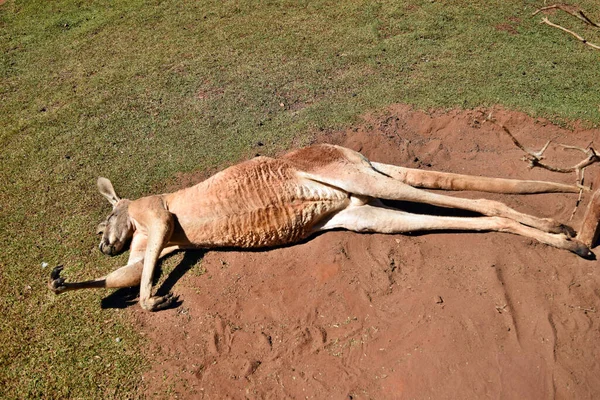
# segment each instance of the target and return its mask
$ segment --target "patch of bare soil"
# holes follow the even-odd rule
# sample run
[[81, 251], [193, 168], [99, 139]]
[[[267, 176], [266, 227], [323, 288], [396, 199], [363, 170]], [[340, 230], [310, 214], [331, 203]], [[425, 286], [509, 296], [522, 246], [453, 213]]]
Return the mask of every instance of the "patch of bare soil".
[[[600, 278], [598, 264], [519, 236], [500, 233], [435, 233], [419, 235], [359, 234], [341, 231], [324, 233], [300, 245], [258, 252], [208, 251], [201, 260], [205, 275], [183, 274], [172, 289], [184, 301], [179, 308], [149, 314], [134, 306], [131, 312], [141, 331], [151, 340], [152, 370], [144, 376], [148, 398], [166, 391], [171, 398], [327, 399], [478, 399], [482, 398], [523, 399], [591, 399], [600, 397]], [[539, 150], [547, 140], [584, 147], [600, 137], [600, 130], [566, 130], [542, 120], [502, 109], [424, 113], [401, 105], [390, 108], [386, 115], [368, 117], [359, 128], [318, 137], [317, 141], [339, 144], [362, 152], [372, 160], [414, 167], [478, 175], [574, 182], [574, 177], [526, 167], [521, 152], [498, 126], [483, 121], [490, 111], [526, 146]], [[577, 194], [550, 194], [519, 196], [462, 193], [458, 195], [502, 200], [518, 210], [567, 222], [575, 205]], [[546, 161], [565, 166], [576, 164], [584, 154], [550, 145]], [[585, 210], [587, 196], [569, 224], [578, 228]], [[599, 167], [590, 167], [587, 176], [600, 173]]]

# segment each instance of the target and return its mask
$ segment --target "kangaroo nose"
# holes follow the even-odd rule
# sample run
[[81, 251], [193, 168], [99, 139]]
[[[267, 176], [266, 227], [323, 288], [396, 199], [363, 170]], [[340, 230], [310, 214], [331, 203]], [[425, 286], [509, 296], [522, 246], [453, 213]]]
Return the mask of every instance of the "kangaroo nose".
[[99, 249], [102, 253], [107, 255], [111, 255], [112, 251], [112, 246], [110, 246], [107, 240], [104, 239], [100, 242]]

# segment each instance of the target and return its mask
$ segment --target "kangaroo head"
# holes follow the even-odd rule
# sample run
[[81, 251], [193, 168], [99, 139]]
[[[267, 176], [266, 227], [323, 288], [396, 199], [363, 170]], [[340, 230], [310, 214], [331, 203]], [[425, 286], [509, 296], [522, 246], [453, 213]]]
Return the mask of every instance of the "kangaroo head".
[[129, 216], [128, 209], [131, 200], [124, 199], [120, 199], [116, 193], [111, 183], [108, 179], [100, 177], [97, 182], [98, 189], [103, 196], [111, 203], [113, 209], [104, 222], [100, 223], [97, 230], [97, 234], [102, 234], [102, 238], [99, 247], [100, 251], [105, 254], [111, 256], [116, 255], [125, 250], [134, 232], [134, 227]]

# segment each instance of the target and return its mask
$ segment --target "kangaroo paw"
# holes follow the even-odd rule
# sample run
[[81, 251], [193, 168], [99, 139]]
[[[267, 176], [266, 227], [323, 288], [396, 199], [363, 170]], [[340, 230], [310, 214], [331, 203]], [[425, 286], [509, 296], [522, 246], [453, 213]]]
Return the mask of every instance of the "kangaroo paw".
[[143, 309], [150, 311], [157, 311], [166, 309], [171, 307], [177, 304], [179, 297], [172, 294], [173, 293], [169, 293], [164, 296], [154, 296], [145, 301], [142, 301], [141, 305]]
[[63, 293], [66, 289], [65, 283], [65, 279], [60, 277], [60, 274], [63, 269], [63, 265], [59, 265], [52, 270], [48, 284], [49, 289], [55, 293], [55, 294], [59, 294]]

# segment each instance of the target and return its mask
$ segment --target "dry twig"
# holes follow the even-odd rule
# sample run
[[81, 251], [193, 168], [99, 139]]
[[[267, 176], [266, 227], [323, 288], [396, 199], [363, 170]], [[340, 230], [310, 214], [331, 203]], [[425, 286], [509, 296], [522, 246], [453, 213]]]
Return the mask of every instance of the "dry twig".
[[558, 145], [566, 149], [579, 150], [588, 156], [586, 158], [575, 165], [567, 168], [553, 166], [540, 162], [544, 158], [543, 154], [548, 147], [551, 141], [547, 142], [540, 151], [535, 152], [524, 147], [515, 137], [506, 126], [495, 121], [494, 122], [500, 126], [503, 130], [511, 139], [516, 146], [526, 153], [525, 160], [529, 162], [530, 168], [539, 167], [555, 172], [562, 173], [566, 173], [575, 172], [577, 176], [577, 182], [580, 187], [585, 190], [591, 189], [583, 186], [583, 172], [586, 167], [600, 161], [600, 156], [596, 153], [595, 149], [590, 146], [584, 148], [560, 144]]
[[559, 144], [566, 149], [575, 149], [584, 152], [588, 157], [572, 167], [564, 168], [552, 166], [541, 162], [544, 152], [552, 141], [548, 141], [540, 151], [536, 152], [526, 149], [512, 134], [507, 127], [494, 121], [493, 121], [501, 126], [505, 133], [510, 137], [514, 144], [527, 154], [524, 159], [529, 162], [530, 168], [539, 167], [555, 172], [562, 173], [576, 172], [576, 183], [580, 190], [579, 195], [574, 208], [569, 219], [572, 219], [575, 214], [583, 196], [583, 191], [588, 191], [592, 188], [584, 186], [584, 180], [583, 182], [585, 168], [590, 165], [600, 161], [600, 157], [593, 148], [589, 146], [585, 149], [573, 146]]
[[549, 21], [547, 17], [544, 17], [541, 22], [553, 27], [557, 28], [572, 35], [573, 36], [583, 43], [595, 49], [600, 50], [600, 46], [597, 45], [589, 42], [585, 39], [576, 33], [565, 28], [559, 25], [553, 23]]
[[594, 307], [584, 307], [578, 306], [568, 305], [568, 307], [573, 309], [580, 310], [586, 312], [590, 312], [594, 313], [596, 312], [596, 308]]
[[[592, 21], [588, 18], [580, 7], [561, 3], [549, 6], [543, 7], [535, 11], [532, 15], [534, 16], [543, 11], [546, 11], [552, 9], [558, 9], [563, 11], [581, 20], [585, 23], [592, 26], [600, 28], [600, 25]], [[584, 38], [578, 34], [572, 31], [557, 24], [550, 22], [548, 18], [544, 17], [541, 22], [550, 26], [561, 30], [573, 36], [583, 43], [595, 49], [600, 50], [600, 46], [589, 42]]]
[[600, 28], [599, 24], [595, 23], [588, 18], [580, 7], [561, 3], [556, 4], [540, 8], [531, 15], [534, 16], [543, 11], [554, 9], [559, 9], [573, 16], [574, 16], [588, 24]]
[[591, 142], [586, 148], [560, 144], [558, 145], [566, 149], [582, 151], [587, 157], [575, 165], [567, 168], [553, 166], [542, 162], [543, 154], [546, 150], [551, 142], [551, 140], [544, 145], [541, 150], [537, 151], [530, 150], [524, 147], [509, 130], [506, 126], [496, 121], [491, 114], [485, 119], [500, 126], [503, 130], [510, 138], [514, 144], [526, 154], [524, 160], [529, 162], [529, 168], [538, 167], [554, 172], [563, 173], [567, 173], [576, 172], [576, 184], [580, 189], [579, 196], [571, 216], [573, 217], [582, 199], [583, 191], [591, 191], [590, 187], [584, 186], [584, 173], [586, 167], [595, 163], [600, 162], [600, 157], [591, 146]]

